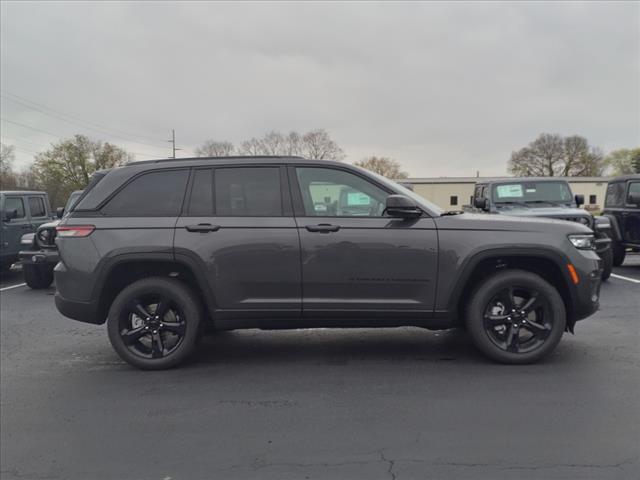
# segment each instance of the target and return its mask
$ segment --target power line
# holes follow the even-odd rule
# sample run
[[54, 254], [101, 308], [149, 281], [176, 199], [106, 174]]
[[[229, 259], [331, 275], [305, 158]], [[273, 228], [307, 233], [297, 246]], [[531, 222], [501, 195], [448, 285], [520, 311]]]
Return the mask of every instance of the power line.
[[[9, 100], [58, 119], [100, 132], [119, 137], [131, 142], [143, 144], [158, 148], [162, 148], [159, 144], [163, 142], [137, 134], [130, 133], [94, 122], [85, 120], [78, 117], [47, 106], [26, 98], [4, 90], [0, 90], [3, 97]], [[148, 141], [142, 142], [135, 140], [136, 136], [139, 139], [144, 139]], [[129, 138], [121, 137], [123, 135]]]
[[[61, 140], [61, 137], [57, 134], [46, 131], [18, 122], [13, 121], [2, 117], [0, 117], [1, 121], [16, 125], [25, 128], [41, 133], [52, 136], [58, 140]], [[164, 158], [154, 154], [144, 153], [132, 151], [130, 152], [145, 157], [149, 157]]]

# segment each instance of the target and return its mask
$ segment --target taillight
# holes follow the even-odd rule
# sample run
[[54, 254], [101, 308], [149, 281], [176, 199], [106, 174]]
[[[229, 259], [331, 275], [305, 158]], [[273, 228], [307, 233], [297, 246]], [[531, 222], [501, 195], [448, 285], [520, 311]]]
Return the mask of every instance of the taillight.
[[56, 229], [58, 237], [64, 238], [73, 237], [77, 238], [90, 236], [89, 235], [95, 230], [95, 226], [91, 225], [84, 225], [72, 226], [67, 225], [63, 226], [57, 226]]

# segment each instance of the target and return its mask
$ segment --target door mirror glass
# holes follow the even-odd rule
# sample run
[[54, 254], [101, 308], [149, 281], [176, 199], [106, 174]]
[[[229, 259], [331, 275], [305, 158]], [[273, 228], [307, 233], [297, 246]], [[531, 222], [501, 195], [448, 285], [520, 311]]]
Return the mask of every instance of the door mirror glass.
[[17, 209], [10, 209], [12, 210], [7, 210], [3, 212], [2, 213], [2, 219], [6, 222], [8, 222], [14, 219], [18, 218], [18, 213]]
[[64, 214], [64, 207], [58, 207], [56, 210], [56, 216], [61, 219]]
[[422, 212], [413, 199], [410, 198], [403, 195], [389, 195], [386, 199], [386, 204], [385, 211], [387, 215], [394, 217], [416, 217], [421, 216]]
[[575, 201], [577, 206], [579, 207], [585, 203], [585, 200], [584, 195], [580, 194], [576, 194], [575, 197]]
[[487, 199], [483, 197], [475, 197], [474, 200], [474, 207], [482, 210], [486, 210], [487, 208]]

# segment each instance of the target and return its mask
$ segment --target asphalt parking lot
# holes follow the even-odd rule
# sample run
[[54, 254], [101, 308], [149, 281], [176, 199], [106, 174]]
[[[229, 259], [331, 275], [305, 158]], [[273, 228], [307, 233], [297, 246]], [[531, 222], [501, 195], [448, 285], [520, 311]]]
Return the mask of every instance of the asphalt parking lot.
[[463, 332], [432, 332], [411, 328], [372, 330], [325, 330], [276, 332], [248, 331], [223, 333], [203, 340], [196, 361], [178, 370], [142, 373], [124, 364], [110, 348], [105, 329], [68, 320], [58, 314], [53, 303], [53, 289], [35, 292], [21, 285], [19, 271], [8, 274], [0, 285], [1, 364], [0, 369], [2, 479], [307, 479], [526, 478], [633, 479], [640, 477], [640, 282], [640, 256], [635, 255], [614, 272], [618, 275], [602, 286], [601, 312], [578, 324], [575, 336], [567, 334], [554, 354], [543, 364], [517, 367], [492, 364], [475, 351]]

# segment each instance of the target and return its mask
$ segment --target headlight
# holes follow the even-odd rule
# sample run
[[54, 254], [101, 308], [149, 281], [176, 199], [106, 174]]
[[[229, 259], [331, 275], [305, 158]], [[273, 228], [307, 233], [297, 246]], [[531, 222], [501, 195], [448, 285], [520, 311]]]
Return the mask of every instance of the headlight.
[[29, 233], [22, 236], [20, 242], [23, 245], [31, 245], [33, 244], [34, 236], [36, 234], [33, 233]]
[[587, 250], [595, 248], [594, 236], [590, 234], [577, 234], [573, 235], [568, 235], [569, 240], [576, 248], [581, 249]]

